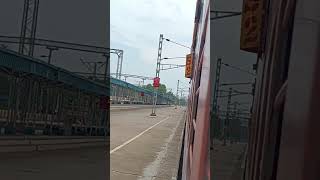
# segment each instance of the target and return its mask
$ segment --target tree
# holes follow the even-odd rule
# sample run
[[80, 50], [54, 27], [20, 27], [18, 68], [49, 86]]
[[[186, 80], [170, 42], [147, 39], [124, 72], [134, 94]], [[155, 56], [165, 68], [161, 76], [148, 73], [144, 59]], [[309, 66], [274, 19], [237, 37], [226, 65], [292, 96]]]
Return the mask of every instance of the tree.
[[[167, 90], [166, 91], [166, 86], [164, 84], [160, 84], [159, 88], [158, 89], [158, 93], [162, 94], [166, 94]], [[146, 84], [148, 85], [144, 85], [143, 88], [148, 90], [153, 91], [153, 85], [151, 84]]]
[[170, 91], [166, 93], [168, 97], [175, 97], [175, 95]]
[[150, 84], [146, 84], [148, 85], [144, 85], [143, 88], [150, 91], [153, 91], [153, 86]]
[[166, 94], [167, 90], [166, 91], [166, 86], [164, 84], [160, 84], [159, 89], [158, 87], [158, 92], [162, 94]]

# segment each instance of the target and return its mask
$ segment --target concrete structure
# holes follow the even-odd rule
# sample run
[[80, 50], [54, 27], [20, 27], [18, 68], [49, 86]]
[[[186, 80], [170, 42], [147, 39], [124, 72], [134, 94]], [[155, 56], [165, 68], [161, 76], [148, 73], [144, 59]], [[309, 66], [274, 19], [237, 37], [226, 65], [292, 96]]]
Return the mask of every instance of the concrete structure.
[[109, 176], [108, 172], [109, 168], [109, 164], [107, 163], [108, 155], [106, 152], [106, 146], [102, 147], [96, 147], [73, 149], [58, 150], [54, 151], [19, 153], [10, 153], [0, 154], [0, 167], [1, 171], [0, 175], [0, 179], [7, 180], [18, 180], [22, 179], [33, 180], [40, 180], [44, 179], [49, 180], [60, 180], [69, 179], [84, 180], [93, 179], [91, 180], [102, 179], [107, 180]]
[[1, 82], [0, 99], [0, 129], [2, 134], [35, 134], [58, 135], [97, 135], [104, 136], [107, 132], [107, 110], [100, 108], [100, 101], [108, 96], [108, 86], [93, 81], [65, 70], [36, 59], [21, 55], [12, 51], [0, 49], [0, 78]]

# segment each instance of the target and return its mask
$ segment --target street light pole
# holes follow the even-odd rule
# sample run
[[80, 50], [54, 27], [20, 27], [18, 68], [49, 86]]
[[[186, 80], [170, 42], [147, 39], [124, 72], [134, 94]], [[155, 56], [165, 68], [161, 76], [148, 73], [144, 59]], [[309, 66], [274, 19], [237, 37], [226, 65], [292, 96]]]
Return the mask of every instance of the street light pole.
[[[159, 78], [160, 68], [161, 59], [162, 47], [163, 42], [164, 38], [163, 39], [163, 34], [160, 34], [159, 40], [158, 55], [157, 59], [156, 74], [156, 78]], [[156, 109], [157, 97], [157, 92], [158, 90], [155, 86], [154, 88], [153, 105], [151, 116], [156, 116], [156, 111], [155, 113]]]

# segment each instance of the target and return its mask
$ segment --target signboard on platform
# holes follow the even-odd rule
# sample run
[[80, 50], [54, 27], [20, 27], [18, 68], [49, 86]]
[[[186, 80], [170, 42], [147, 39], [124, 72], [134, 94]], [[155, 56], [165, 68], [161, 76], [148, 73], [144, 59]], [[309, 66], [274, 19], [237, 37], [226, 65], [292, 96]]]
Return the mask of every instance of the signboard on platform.
[[192, 78], [192, 63], [193, 65], [192, 60], [192, 54], [188, 54], [186, 57], [186, 61], [185, 72], [185, 77], [188, 78]]
[[243, 0], [242, 20], [241, 25], [241, 26], [240, 49], [246, 51], [256, 53], [258, 53], [261, 42], [262, 26], [263, 25], [264, 7], [263, 9], [264, 0]]

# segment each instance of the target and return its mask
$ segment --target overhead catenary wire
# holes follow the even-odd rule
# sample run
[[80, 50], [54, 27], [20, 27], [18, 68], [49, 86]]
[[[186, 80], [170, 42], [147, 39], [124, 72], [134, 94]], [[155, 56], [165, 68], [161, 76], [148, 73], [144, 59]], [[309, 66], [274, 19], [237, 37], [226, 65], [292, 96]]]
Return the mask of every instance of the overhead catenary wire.
[[226, 66], [237, 70], [251, 75], [254, 76], [256, 76], [256, 74], [251, 72], [238, 67], [225, 63], [221, 63]]
[[167, 41], [173, 43], [186, 48], [191, 49], [191, 48], [185, 45], [179, 43], [166, 38], [164, 39]]

